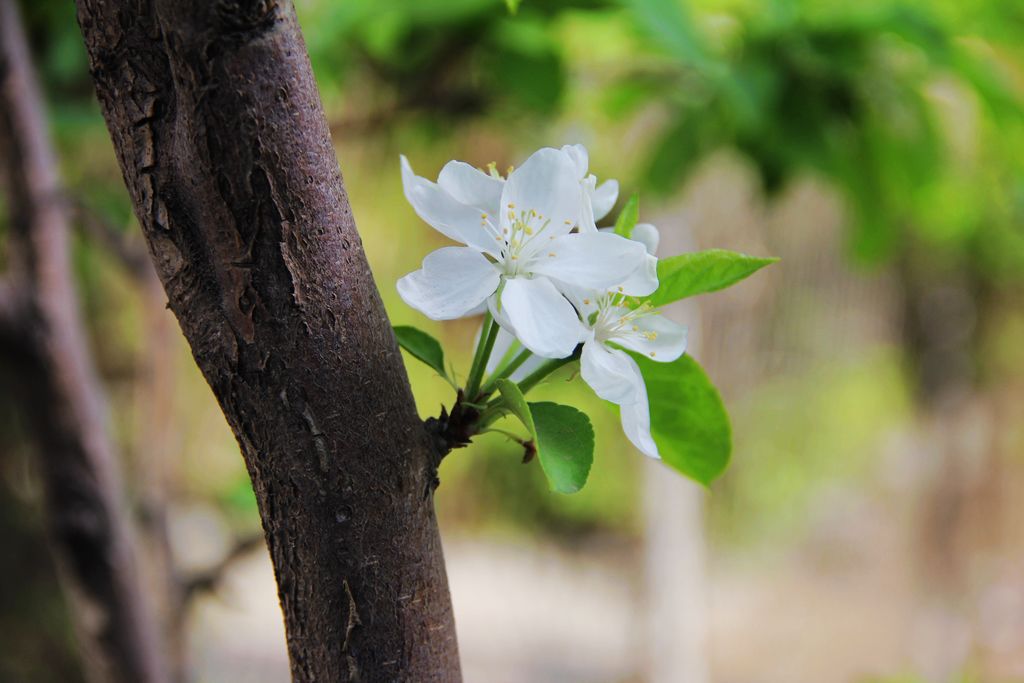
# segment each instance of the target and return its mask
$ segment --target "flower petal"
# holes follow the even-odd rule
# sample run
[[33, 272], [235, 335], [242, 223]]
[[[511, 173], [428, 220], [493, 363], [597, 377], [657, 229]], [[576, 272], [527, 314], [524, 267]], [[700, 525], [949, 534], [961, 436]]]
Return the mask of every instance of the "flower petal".
[[[491, 356], [487, 363], [486, 370], [488, 374], [493, 372], [506, 361], [510, 360], [526, 349], [514, 335], [502, 327], [498, 332]], [[543, 364], [546, 360], [536, 355], [530, 355], [524, 363], [508, 377], [513, 381], [519, 382]], [[479, 339], [479, 332], [476, 338]]]
[[627, 405], [637, 401], [639, 394], [646, 391], [640, 370], [636, 362], [623, 351], [609, 348], [603, 343], [591, 337], [584, 345], [581, 356], [581, 376], [600, 398], [619, 405]]
[[663, 362], [670, 362], [679, 358], [685, 351], [687, 343], [687, 328], [661, 315], [645, 315], [635, 319], [625, 333], [615, 335], [612, 339], [624, 347], [645, 355], [656, 361]]
[[633, 445], [645, 455], [649, 457], [660, 459], [657, 445], [653, 439], [650, 430], [650, 419], [648, 398], [644, 390], [635, 402], [620, 407], [620, 418], [624, 432]]
[[538, 225], [549, 220], [548, 227], [544, 229], [544, 236], [566, 234], [580, 221], [581, 191], [573, 160], [567, 153], [551, 148], [542, 148], [529, 157], [524, 164], [512, 172], [505, 184], [501, 199], [500, 224], [501, 229], [511, 228], [510, 211], [516, 216], [533, 211], [542, 217], [536, 221]]
[[584, 329], [573, 307], [548, 279], [542, 278], [529, 279], [521, 278], [507, 279], [501, 295], [500, 309], [506, 316], [519, 340], [536, 355], [548, 358], [564, 358], [572, 353], [584, 333]]
[[[658, 230], [654, 225], [647, 223], [638, 223], [634, 228], [629, 239], [643, 243], [647, 252], [650, 256], [655, 254], [660, 241], [660, 234]], [[603, 233], [614, 234], [615, 227], [603, 227], [598, 230]]]
[[576, 172], [576, 179], [583, 179], [587, 174], [589, 163], [589, 155], [587, 149], [581, 144], [575, 144], [571, 145], [566, 145], [561, 148], [561, 151], [567, 154], [573, 162]]
[[473, 247], [477, 250], [497, 256], [500, 252], [499, 245], [494, 236], [498, 234], [488, 218], [483, 220], [481, 209], [461, 203], [449, 194], [437, 184], [415, 175], [407, 159], [403, 154], [401, 161], [403, 188], [407, 199], [419, 217], [450, 239]]
[[660, 241], [660, 234], [658, 230], [654, 225], [647, 223], [639, 223], [635, 225], [630, 238], [644, 244], [648, 254], [655, 255]]
[[594, 219], [599, 220], [605, 217], [612, 209], [617, 199], [619, 191], [619, 185], [617, 180], [611, 179], [597, 186], [591, 195], [591, 201]]
[[564, 235], [543, 243], [528, 265], [530, 272], [547, 276], [564, 283], [585, 288], [606, 290], [615, 287], [627, 279], [644, 261], [646, 254], [643, 245], [614, 234], [596, 232]]
[[643, 263], [620, 285], [623, 293], [633, 296], [645, 296], [654, 292], [658, 287], [659, 282], [657, 272], [658, 258], [646, 253]]
[[497, 216], [504, 184], [503, 179], [493, 177], [464, 162], [458, 161], [450, 161], [442, 169], [438, 178], [437, 184], [451, 196], [461, 203], [474, 207], [491, 216]]
[[496, 290], [500, 280], [500, 275], [493, 265], [475, 249], [467, 247], [444, 247], [431, 253], [424, 259], [422, 268], [401, 278], [397, 284], [398, 293], [406, 303], [434, 320], [444, 320], [457, 318], [467, 315]]
[[581, 202], [579, 225], [579, 231], [583, 233], [591, 233], [597, 231], [596, 220], [592, 204], [592, 196], [595, 191], [596, 181], [596, 177], [592, 174], [580, 180], [580, 204]]

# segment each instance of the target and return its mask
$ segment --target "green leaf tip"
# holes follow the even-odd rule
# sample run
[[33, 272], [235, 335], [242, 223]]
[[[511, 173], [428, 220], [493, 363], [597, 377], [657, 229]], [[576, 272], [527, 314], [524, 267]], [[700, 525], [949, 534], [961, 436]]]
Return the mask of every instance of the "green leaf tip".
[[614, 228], [614, 233], [627, 238], [631, 238], [634, 229], [639, 219], [639, 193], [634, 193], [627, 202], [617, 217]]
[[690, 253], [659, 259], [657, 268], [659, 283], [658, 289], [644, 300], [657, 307], [696, 295], [722, 290], [748, 277], [766, 266], [779, 261], [774, 257], [756, 257], [720, 249]]
[[728, 415], [719, 394], [698, 363], [687, 354], [670, 363], [656, 362], [642, 355], [630, 352], [639, 366], [646, 384], [650, 408], [651, 432], [663, 461], [672, 468], [703, 485], [707, 486], [725, 470], [731, 457], [731, 428]]
[[415, 358], [426, 364], [448, 380], [448, 374], [445, 368], [443, 350], [439, 342], [430, 335], [412, 326], [394, 326], [393, 329], [399, 345]]
[[584, 413], [572, 407], [549, 402], [528, 403], [517, 384], [511, 380], [503, 379], [497, 383], [507, 409], [518, 418], [529, 431], [534, 440], [539, 461], [552, 490], [561, 493], [574, 493], [582, 489], [586, 482], [593, 462], [594, 441], [594, 431], [589, 419]]

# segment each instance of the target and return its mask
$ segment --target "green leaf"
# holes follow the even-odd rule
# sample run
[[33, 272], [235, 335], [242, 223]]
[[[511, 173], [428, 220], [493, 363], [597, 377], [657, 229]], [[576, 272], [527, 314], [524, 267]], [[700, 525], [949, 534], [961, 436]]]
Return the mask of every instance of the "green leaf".
[[651, 432], [663, 461], [683, 474], [706, 486], [723, 472], [729, 462], [731, 451], [731, 429], [727, 412], [717, 391], [696, 361], [686, 354], [671, 363], [659, 363], [639, 354], [630, 353], [640, 367], [646, 386], [650, 406]]
[[685, 254], [659, 259], [657, 268], [658, 272], [659, 286], [655, 292], [644, 299], [654, 307], [665, 305], [694, 295], [721, 290], [742, 280], [764, 267], [779, 260], [775, 258], [761, 258], [719, 249]]
[[414, 357], [432, 368], [443, 377], [448, 377], [444, 364], [444, 357], [443, 350], [439, 342], [430, 335], [412, 326], [394, 326], [394, 332], [400, 346]]
[[529, 431], [532, 437], [536, 437], [536, 431], [529, 405], [526, 400], [517, 383], [511, 380], [506, 379], [502, 379], [497, 382], [498, 389], [504, 400], [505, 407], [516, 416]]
[[585, 485], [593, 461], [594, 433], [591, 423], [585, 414], [572, 407], [549, 402], [528, 403], [516, 383], [503, 378], [497, 384], [506, 406], [527, 428], [534, 439], [538, 458], [552, 490], [562, 493], [575, 493]]
[[593, 461], [594, 441], [594, 432], [588, 416], [573, 407], [549, 402], [529, 403], [536, 429], [536, 444], [538, 457], [552, 490], [562, 493], [573, 493], [582, 489], [586, 482]]
[[517, 13], [518, 9], [521, 4], [522, 0], [505, 0], [505, 3], [510, 14], [514, 15]]
[[630, 238], [639, 218], [639, 193], [634, 193], [630, 198], [616, 219], [614, 230], [615, 234]]

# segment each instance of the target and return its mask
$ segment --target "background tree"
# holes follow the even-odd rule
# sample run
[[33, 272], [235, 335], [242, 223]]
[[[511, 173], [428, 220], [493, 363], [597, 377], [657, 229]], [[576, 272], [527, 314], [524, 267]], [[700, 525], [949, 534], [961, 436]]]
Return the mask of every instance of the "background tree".
[[13, 382], [8, 390], [19, 395], [39, 459], [45, 493], [47, 531], [57, 556], [90, 680], [98, 681], [142, 681], [158, 683], [167, 679], [157, 640], [157, 629], [135, 566], [128, 508], [122, 494], [118, 459], [107, 433], [104, 411], [105, 400], [92, 366], [72, 278], [69, 249], [70, 225], [46, 126], [46, 119], [17, 8], [12, 0], [0, 1], [0, 155], [10, 218], [7, 272], [0, 287], [0, 340]]

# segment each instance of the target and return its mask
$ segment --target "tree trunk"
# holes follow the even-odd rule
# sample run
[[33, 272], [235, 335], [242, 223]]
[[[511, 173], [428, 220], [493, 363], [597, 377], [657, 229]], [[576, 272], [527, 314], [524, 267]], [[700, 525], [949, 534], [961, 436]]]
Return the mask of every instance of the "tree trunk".
[[117, 458], [106, 429], [103, 393], [87, 351], [86, 336], [79, 315], [69, 256], [69, 228], [39, 90], [31, 66], [29, 52], [14, 0], [0, 0], [0, 162], [7, 192], [10, 221], [7, 283], [0, 291], [0, 352], [13, 385], [5, 389], [18, 397], [39, 454], [47, 527], [69, 599], [69, 606], [83, 652], [86, 673], [89, 680], [120, 683], [160, 683], [167, 680], [158, 651], [155, 623], [143, 598], [131, 549], [127, 507], [122, 497]]
[[398, 349], [361, 248], [292, 4], [286, 1], [131, 0], [77, 0], [78, 15], [99, 97], [127, 185], [171, 307], [238, 440], [256, 492], [284, 613], [294, 681], [460, 680], [453, 621], [432, 496], [437, 455], [417, 415]]

